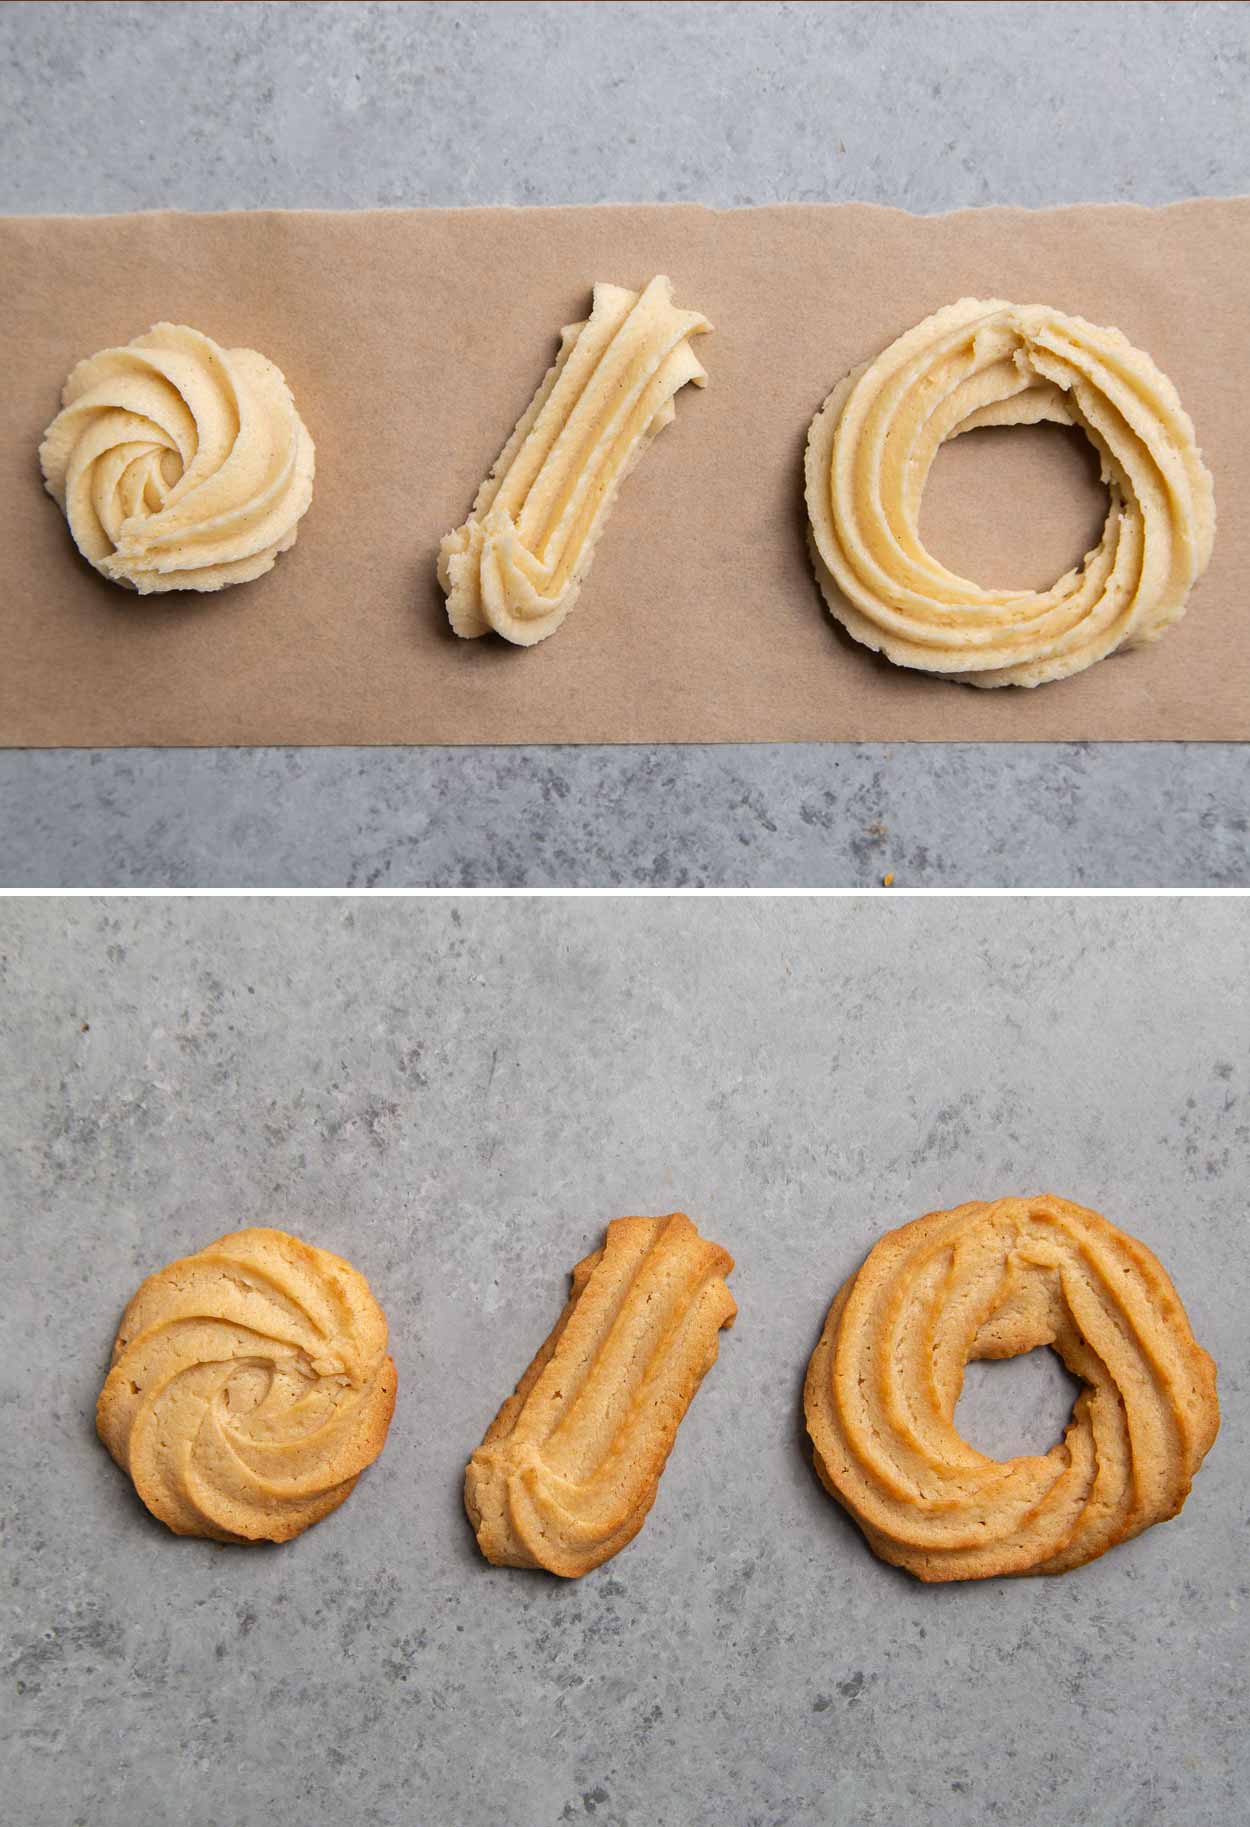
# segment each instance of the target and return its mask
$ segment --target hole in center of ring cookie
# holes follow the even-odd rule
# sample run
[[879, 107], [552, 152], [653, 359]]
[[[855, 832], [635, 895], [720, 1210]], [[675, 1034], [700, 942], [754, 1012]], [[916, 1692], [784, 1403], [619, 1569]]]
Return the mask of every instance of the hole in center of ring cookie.
[[1062, 1437], [1081, 1386], [1050, 1347], [1043, 1346], [1013, 1358], [972, 1360], [966, 1367], [964, 1385], [954, 1418], [959, 1435], [977, 1450], [999, 1461], [1032, 1454], [1043, 1454]]
[[927, 480], [921, 505], [920, 536], [928, 552], [948, 569], [984, 587], [1046, 591], [1099, 542], [1109, 506], [1108, 492], [1100, 477], [1098, 455], [1081, 430], [1050, 423], [980, 428], [950, 439], [940, 447]]

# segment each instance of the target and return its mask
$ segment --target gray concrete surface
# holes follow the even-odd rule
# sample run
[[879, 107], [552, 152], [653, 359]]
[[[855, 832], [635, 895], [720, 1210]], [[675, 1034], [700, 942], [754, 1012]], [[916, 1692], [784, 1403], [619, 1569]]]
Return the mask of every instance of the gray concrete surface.
[[[832, 1827], [1166, 1827], [1237, 1827], [1250, 1781], [1244, 1702], [1250, 1644], [1246, 1525], [1250, 911], [1241, 900], [778, 900], [100, 901], [0, 907], [0, 1309], [6, 1571], [2, 1605], [4, 1819], [26, 1827], [411, 1827]], [[816, 1483], [799, 1442], [800, 1379], [832, 1292], [883, 1228], [938, 1205], [1045, 1186], [1098, 1206], [1160, 1253], [1219, 1368], [1224, 1427], [1182, 1515], [1063, 1579], [925, 1588], [879, 1563]], [[232, 1549], [173, 1538], [147, 1516], [92, 1433], [92, 1410], [118, 1315], [140, 1278], [165, 1260], [247, 1222], [272, 1222], [351, 1255], [369, 1276], [390, 1318], [401, 1392], [388, 1448], [343, 1509], [286, 1548]], [[567, 1269], [615, 1214], [686, 1207], [735, 1252], [740, 1319], [689, 1413], [644, 1533], [615, 1560], [574, 1586], [481, 1563], [458, 1505], [463, 1460], [559, 1309]], [[1071, 1391], [1040, 1354], [974, 1377], [959, 1422], [988, 1451], [1044, 1449], [1057, 1435]]]
[[[1245, 116], [1250, 8], [1232, 5], [605, 5], [8, 5], [0, 15], [0, 208], [11, 211], [689, 199], [727, 206], [784, 199], [860, 199], [931, 211], [987, 202], [1163, 201], [1250, 190]], [[1003, 885], [1244, 883], [1250, 879], [1244, 821], [1250, 766], [1244, 750], [1178, 745], [1160, 749], [787, 750], [591, 751], [572, 762], [549, 751], [129, 753], [36, 760], [0, 754], [0, 882], [57, 885], [271, 883], [279, 856], [285, 881], [339, 886], [355, 872], [396, 883], [704, 881], [855, 883], [875, 875], [859, 867], [860, 805], [887, 779], [898, 847], [912, 881]], [[572, 804], [534, 784], [563, 777], [592, 783]], [[435, 811], [451, 780], [466, 815], [458, 829]], [[825, 819], [812, 836], [808, 804]]]
[[[9, 797], [0, 808], [9, 886], [155, 885], [396, 887], [420, 882], [455, 886], [876, 886], [891, 872], [897, 886], [1238, 886], [1246, 883], [1250, 814], [1233, 750], [1194, 744], [1181, 760], [1169, 746], [1109, 745], [1010, 745], [991, 757], [977, 745], [697, 747], [450, 750], [36, 751], [0, 759]], [[148, 789], [160, 761], [160, 799]]]

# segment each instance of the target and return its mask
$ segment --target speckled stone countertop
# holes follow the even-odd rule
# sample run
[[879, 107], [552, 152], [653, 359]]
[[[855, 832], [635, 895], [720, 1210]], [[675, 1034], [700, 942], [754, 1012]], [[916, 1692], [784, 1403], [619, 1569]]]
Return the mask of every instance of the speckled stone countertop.
[[[1234, 900], [929, 901], [104, 901], [89, 899], [0, 909], [0, 1413], [4, 1416], [3, 1817], [17, 1827], [557, 1827], [983, 1827], [1231, 1827], [1245, 1820], [1250, 1599], [1246, 1555], [1249, 1034], [1250, 913]], [[800, 1441], [800, 1380], [832, 1294], [882, 1229], [939, 1205], [1044, 1187], [1097, 1206], [1157, 1250], [1219, 1367], [1224, 1426], [1182, 1516], [1064, 1578], [926, 1588], [881, 1564], [817, 1483]], [[389, 1316], [401, 1390], [388, 1447], [343, 1508], [288, 1547], [237, 1549], [174, 1538], [144, 1512], [92, 1432], [93, 1407], [123, 1304], [157, 1265], [247, 1223], [274, 1223], [349, 1255], [367, 1273]], [[635, 1544], [578, 1584], [486, 1567], [459, 1505], [464, 1460], [560, 1309], [568, 1270], [614, 1215], [681, 1206], [734, 1252], [740, 1316], [682, 1427], [652, 1515]], [[972, 1370], [959, 1425], [995, 1456], [1045, 1448], [1059, 1435], [1072, 1388], [1047, 1354]]]
[[[1170, 199], [1250, 191], [1250, 152], [1244, 127], [1250, 8], [1233, 5], [621, 5], [8, 5], [0, 15], [0, 210], [27, 211], [691, 200], [726, 206], [790, 199], [874, 201], [926, 212], [977, 204]], [[0, 753], [0, 883], [9, 885], [874, 884], [891, 871], [901, 885], [1239, 885], [1250, 881], [1250, 760], [1242, 748], [1183, 745], [1019, 747], [870, 746], [694, 749], [301, 750]]]

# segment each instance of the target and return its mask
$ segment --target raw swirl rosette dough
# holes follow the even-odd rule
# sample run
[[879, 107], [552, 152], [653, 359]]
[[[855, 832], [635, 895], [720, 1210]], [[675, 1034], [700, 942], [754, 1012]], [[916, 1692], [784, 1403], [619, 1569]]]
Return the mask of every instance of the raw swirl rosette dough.
[[[805, 1411], [820, 1480], [855, 1518], [875, 1553], [927, 1582], [1067, 1571], [1180, 1510], [1219, 1426], [1215, 1365], [1192, 1336], [1182, 1305], [1166, 1273], [1148, 1249], [1095, 1213], [1053, 1196], [975, 1203], [928, 1215], [885, 1235], [835, 1298], [806, 1376]], [[969, 1359], [1008, 1357], [1049, 1344], [1084, 1386], [1062, 1440], [1046, 1453], [996, 1462], [966, 1444], [952, 1421]]]
[[46, 432], [39, 455], [47, 489], [64, 511], [79, 551], [107, 578], [145, 594], [180, 589], [211, 591], [259, 577], [292, 545], [312, 494], [315, 449], [280, 370], [251, 348], [226, 350], [193, 328], [163, 322], [123, 347], [105, 350], [77, 364], [63, 389], [63, 407]]
[[[898, 663], [982, 686], [1033, 686], [1078, 672], [1112, 652], [1157, 640], [1183, 613], [1189, 591], [1208, 565], [1215, 527], [1212, 483], [1195, 441], [1194, 429], [1169, 379], [1119, 332], [1042, 306], [965, 298], [925, 320], [839, 384], [812, 422], [806, 453], [806, 493], [813, 561], [829, 609], [854, 638]], [[1034, 423], [1041, 419], [1080, 426], [1098, 451], [1111, 502], [1101, 538], [1081, 563], [1044, 592], [985, 589], [945, 568], [922, 545], [918, 530], [922, 492], [942, 442], [978, 426]]]
[[737, 1310], [725, 1280], [734, 1262], [725, 1250], [700, 1236], [690, 1218], [678, 1213], [662, 1218], [625, 1217], [609, 1224], [605, 1245], [573, 1268], [571, 1294], [563, 1314], [468, 1463], [464, 1489], [466, 1508], [484, 1557], [496, 1564], [545, 1569], [566, 1578], [577, 1578], [619, 1552], [643, 1526], [682, 1418], [718, 1352], [719, 1330], [732, 1324]]
[[477, 495], [468, 521], [442, 539], [437, 570], [452, 629], [466, 639], [494, 630], [514, 644], [531, 645], [553, 633], [574, 604], [621, 483], [655, 437], [676, 416], [672, 397], [687, 383], [704, 386], [707, 378], [687, 339], [712, 327], [703, 315], [674, 307], [669, 278], [657, 275], [640, 294], [615, 285], [596, 283], [590, 319], [564, 327], [558, 356]]
[[125, 1310], [97, 1410], [98, 1433], [150, 1511], [176, 1533], [229, 1541], [288, 1541], [341, 1504], [384, 1445], [394, 1405], [397, 1374], [387, 1351], [387, 1323], [364, 1278], [345, 1260], [275, 1229], [253, 1228], [233, 1233], [148, 1277]]

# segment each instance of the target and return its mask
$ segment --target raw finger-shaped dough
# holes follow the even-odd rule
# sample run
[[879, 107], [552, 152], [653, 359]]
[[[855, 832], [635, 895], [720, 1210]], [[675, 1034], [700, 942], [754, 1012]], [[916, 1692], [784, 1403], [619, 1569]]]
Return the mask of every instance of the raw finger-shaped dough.
[[469, 519], [442, 540], [437, 571], [452, 629], [466, 639], [494, 630], [516, 645], [532, 645], [555, 631], [574, 604], [620, 484], [660, 430], [675, 418], [674, 395], [688, 382], [702, 387], [707, 376], [690, 348], [689, 338], [712, 328], [704, 316], [674, 307], [669, 278], [657, 275], [640, 294], [615, 285], [596, 283], [589, 320], [564, 327], [558, 356], [477, 495]]

